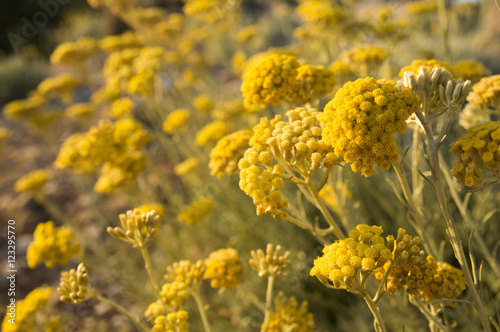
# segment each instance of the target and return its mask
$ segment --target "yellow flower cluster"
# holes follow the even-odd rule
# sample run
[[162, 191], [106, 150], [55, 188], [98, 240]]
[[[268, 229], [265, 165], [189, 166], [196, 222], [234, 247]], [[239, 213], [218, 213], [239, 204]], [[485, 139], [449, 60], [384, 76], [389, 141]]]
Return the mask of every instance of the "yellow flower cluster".
[[68, 138], [62, 145], [55, 163], [57, 168], [72, 168], [78, 173], [91, 173], [101, 168], [101, 174], [94, 188], [98, 192], [110, 192], [126, 184], [145, 168], [147, 162], [146, 157], [140, 150], [150, 139], [146, 131], [131, 119], [121, 119], [114, 123], [103, 121], [90, 128], [88, 132], [76, 134]]
[[52, 177], [52, 173], [44, 170], [35, 170], [17, 180], [14, 185], [14, 189], [19, 192], [26, 191], [35, 192], [40, 191], [47, 181], [49, 181]]
[[225, 136], [220, 139], [210, 153], [210, 159], [209, 166], [212, 175], [216, 176], [220, 179], [226, 176], [237, 172], [239, 160], [243, 157], [245, 150], [247, 150], [249, 146], [249, 141], [252, 135], [251, 130], [240, 130]]
[[28, 265], [32, 269], [41, 263], [45, 263], [46, 267], [51, 268], [56, 264], [64, 265], [68, 264], [69, 260], [79, 255], [81, 247], [72, 231], [68, 226], [54, 227], [54, 223], [51, 221], [38, 224], [33, 234], [34, 238], [28, 247], [26, 256]]
[[425, 14], [437, 12], [438, 8], [437, 4], [427, 1], [414, 1], [405, 4], [405, 8], [411, 15]]
[[108, 52], [112, 52], [119, 51], [125, 49], [140, 48], [144, 46], [144, 44], [139, 35], [131, 31], [127, 31], [123, 33], [124, 34], [107, 36], [98, 41], [100, 49]]
[[330, 27], [334, 26], [338, 23], [339, 19], [338, 9], [332, 6], [330, 2], [319, 0], [306, 0], [308, 1], [303, 1], [297, 6], [296, 10], [301, 19], [309, 25], [320, 28]]
[[245, 43], [249, 42], [253, 39], [258, 35], [258, 32], [257, 25], [252, 24], [244, 27], [239, 30], [236, 36], [238, 42], [241, 43]]
[[119, 217], [122, 227], [108, 227], [107, 232], [113, 237], [119, 240], [132, 244], [134, 248], [142, 248], [149, 241], [152, 236], [156, 235], [159, 228], [159, 217], [154, 209], [146, 213], [141, 213], [141, 209], [135, 209], [133, 210], [129, 210], [124, 214], [120, 214]]
[[96, 292], [91, 288], [89, 276], [86, 268], [83, 263], [80, 263], [76, 270], [72, 269], [68, 272], [65, 271], [61, 273], [61, 277], [59, 286], [57, 290], [61, 296], [60, 297], [60, 301], [77, 305], [82, 302], [94, 297]]
[[307, 64], [298, 67], [296, 79], [299, 86], [297, 93], [297, 101], [303, 104], [309, 103], [332, 91], [336, 83], [333, 71], [327, 69], [322, 66], [315, 66]]
[[206, 268], [203, 275], [203, 279], [211, 279], [211, 288], [224, 288], [237, 287], [240, 279], [243, 274], [243, 265], [235, 248], [226, 248], [224, 249], [220, 249], [214, 252], [210, 253], [209, 257], [205, 261]]
[[32, 95], [25, 99], [21, 100], [15, 100], [8, 103], [4, 106], [3, 113], [7, 119], [17, 120], [22, 119], [26, 117], [32, 117], [36, 116], [38, 111], [47, 104], [47, 100], [41, 96], [37, 95]]
[[452, 146], [450, 151], [456, 155], [459, 159], [454, 162], [451, 174], [467, 186], [474, 188], [478, 188], [482, 186], [483, 182], [483, 175], [481, 169], [492, 172], [497, 176], [500, 175], [500, 121], [491, 121], [480, 125], [470, 128], [467, 135], [457, 140]]
[[379, 235], [383, 232], [382, 227], [365, 225], [361, 224], [356, 227], [356, 230], [349, 232], [349, 238], [338, 240], [334, 243], [323, 248], [323, 256], [315, 259], [313, 267], [310, 272], [310, 276], [316, 276], [323, 284], [329, 284], [328, 280], [332, 281], [334, 287], [339, 288], [349, 289], [355, 279], [357, 279], [359, 272], [366, 276], [374, 272], [378, 268], [383, 266], [386, 262], [392, 258], [391, 250], [385, 244], [385, 240]]
[[80, 37], [77, 41], [73, 42], [66, 42], [61, 44], [57, 46], [53, 53], [51, 54], [50, 61], [53, 64], [76, 65], [80, 64], [90, 56], [94, 54], [99, 50], [97, 41], [91, 38], [87, 37]]
[[432, 256], [428, 256], [425, 260], [416, 264], [392, 269], [387, 280], [387, 292], [392, 293], [399, 291], [404, 291], [417, 297], [427, 301], [438, 300], [444, 298], [453, 299], [459, 296], [466, 288], [466, 283], [462, 271], [444, 262], [436, 262]]
[[189, 332], [189, 325], [187, 321], [188, 319], [188, 313], [182, 310], [172, 313], [170, 313], [166, 316], [162, 315], [155, 318], [154, 325], [151, 332]]
[[291, 252], [287, 251], [282, 255], [280, 255], [282, 247], [280, 245], [274, 246], [269, 242], [266, 247], [266, 252], [264, 253], [260, 248], [256, 251], [252, 250], [251, 253], [251, 257], [252, 257], [249, 261], [251, 267], [258, 272], [259, 277], [268, 276], [284, 276], [286, 272], [286, 268], [290, 265], [291, 262], [289, 258]]
[[441, 67], [454, 74], [452, 66], [444, 62], [438, 61], [434, 59], [428, 60], [420, 60], [416, 59], [418, 60], [413, 60], [411, 64], [402, 68], [401, 69], [398, 74], [400, 77], [404, 77], [404, 73], [407, 71], [412, 72], [416, 74], [419, 72], [419, 68], [424, 67], [428, 67], [429, 70], [436, 67]]
[[380, 47], [372, 45], [361, 45], [349, 50], [342, 52], [340, 58], [346, 65], [351, 66], [360, 66], [362, 65], [372, 67], [380, 66], [387, 57], [388, 53]]
[[213, 107], [213, 103], [212, 100], [209, 95], [205, 94], [203, 94], [198, 96], [193, 99], [193, 106], [198, 110], [202, 111], [207, 112], [211, 111]]
[[36, 92], [42, 96], [49, 97], [59, 97], [63, 102], [70, 103], [72, 100], [72, 94], [76, 87], [78, 87], [81, 83], [79, 79], [68, 73], [64, 73], [57, 76], [45, 78], [37, 87]]
[[398, 132], [402, 133], [406, 131], [407, 125], [406, 121], [418, 108], [418, 99], [412, 95], [407, 88], [399, 89], [394, 81], [377, 80], [369, 77], [359, 79], [354, 82], [348, 82], [342, 88], [338, 90], [334, 98], [325, 106], [325, 110], [320, 119], [324, 126], [322, 135], [325, 142], [334, 148], [335, 155], [341, 157], [348, 163], [352, 163], [351, 167], [354, 172], [361, 171], [366, 178], [373, 174], [373, 164], [377, 163], [382, 170], [388, 170], [391, 162], [396, 162], [399, 158], [397, 146], [392, 134]]
[[185, 283], [189, 287], [193, 286], [201, 281], [205, 270], [205, 264], [203, 261], [199, 260], [194, 264], [187, 260], [183, 260], [178, 262], [173, 263], [172, 265], [167, 267], [167, 272], [164, 276], [165, 279], [170, 282], [176, 281]]
[[468, 102], [477, 109], [484, 111], [494, 112], [496, 113], [500, 112], [500, 75], [494, 75], [487, 77], [483, 78], [477, 83], [472, 86], [472, 91], [467, 98]]
[[162, 304], [166, 305], [168, 311], [176, 311], [183, 307], [189, 297], [189, 294], [187, 290], [187, 286], [185, 283], [177, 281], [167, 283], [163, 284], [160, 292], [161, 300], [159, 299], [149, 305], [145, 312], [145, 317], [149, 318], [154, 317], [160, 314], [164, 314]]
[[169, 114], [165, 120], [163, 124], [163, 129], [165, 133], [171, 134], [173, 133], [182, 127], [186, 124], [189, 118], [189, 111], [185, 109], [177, 109]]
[[94, 114], [96, 109], [95, 110], [95, 106], [91, 103], [74, 103], [76, 104], [72, 104], [65, 109], [65, 113], [68, 117], [77, 119], [84, 118], [88, 118]]
[[113, 102], [109, 113], [112, 117], [116, 118], [120, 118], [128, 116], [130, 116], [134, 105], [132, 100], [127, 97], [123, 97], [125, 98], [120, 98], [114, 101]]
[[8, 322], [11, 317], [8, 313], [4, 317], [1, 327], [2, 332], [15, 332], [32, 331], [36, 328], [42, 328], [35, 321], [35, 313], [39, 310], [43, 310], [46, 306], [49, 298], [52, 293], [52, 287], [40, 287], [33, 290], [22, 300], [15, 301], [15, 323]]
[[141, 215], [146, 213], [147, 214], [152, 212], [154, 211], [160, 218], [165, 212], [165, 207], [160, 203], [155, 202], [151, 202], [139, 206], [134, 209], [134, 213], [137, 212]]
[[205, 146], [213, 142], [217, 141], [225, 135], [229, 129], [226, 123], [221, 121], [214, 121], [204, 126], [201, 130], [196, 133], [196, 144], [200, 146]]
[[215, 203], [211, 197], [205, 196], [201, 197], [189, 205], [184, 207], [181, 212], [177, 215], [177, 219], [182, 222], [187, 223], [185, 224], [191, 225], [200, 220], [204, 217], [212, 210], [216, 207]]
[[301, 332], [311, 332], [315, 330], [314, 315], [308, 312], [308, 303], [304, 300], [299, 307], [298, 303], [295, 297], [291, 297], [287, 302], [282, 296], [278, 296], [275, 300], [275, 310], [270, 315], [268, 324], [262, 324], [262, 330], [268, 332], [284, 332], [288, 331]]
[[460, 61], [453, 65], [452, 70], [455, 77], [460, 78], [464, 81], [469, 80], [473, 83], [477, 82], [482, 78], [490, 75], [489, 70], [485, 67], [483, 63], [477, 61], [471, 60], [464, 60]]
[[291, 55], [279, 54], [272, 54], [263, 58], [243, 74], [243, 80], [241, 88], [243, 95], [245, 105], [256, 104], [263, 108], [271, 104], [274, 106], [280, 106], [283, 101], [292, 102], [296, 101], [297, 87], [298, 83], [296, 77], [298, 73], [297, 69], [300, 65], [296, 57]]
[[199, 163], [197, 158], [191, 157], [178, 164], [174, 167], [174, 173], [179, 176], [183, 176], [188, 174], [192, 171], [197, 168]]

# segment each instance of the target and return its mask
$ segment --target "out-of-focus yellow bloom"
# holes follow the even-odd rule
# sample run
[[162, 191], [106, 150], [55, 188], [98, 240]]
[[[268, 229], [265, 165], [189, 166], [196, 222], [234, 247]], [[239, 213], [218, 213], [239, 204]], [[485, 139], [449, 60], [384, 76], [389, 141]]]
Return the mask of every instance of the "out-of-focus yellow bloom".
[[323, 283], [328, 285], [330, 280], [336, 288], [348, 289], [357, 280], [359, 272], [366, 276], [371, 274], [378, 268], [383, 266], [386, 262], [392, 258], [391, 250], [386, 247], [384, 239], [380, 235], [383, 231], [381, 226], [358, 225], [355, 230], [351, 231], [348, 238], [336, 241], [336, 242], [323, 248], [323, 256], [315, 259], [313, 267], [309, 274], [318, 278]]
[[203, 275], [203, 279], [211, 279], [211, 288], [224, 288], [237, 287], [240, 279], [243, 274], [243, 266], [236, 249], [232, 248], [224, 248], [211, 253], [205, 261], [206, 270]]
[[193, 106], [198, 110], [202, 111], [207, 112], [211, 111], [213, 107], [213, 103], [212, 100], [209, 95], [205, 94], [203, 94], [198, 96], [193, 99]]
[[420, 60], [416, 59], [418, 60], [413, 60], [411, 64], [402, 68], [401, 69], [398, 74], [400, 77], [404, 77], [404, 74], [407, 70], [416, 74], [418, 73], [420, 68], [422, 67], [426, 67], [430, 70], [436, 67], [441, 67], [454, 74], [452, 66], [444, 62], [438, 61], [434, 59], [428, 60]]
[[242, 74], [246, 64], [247, 58], [246, 54], [242, 51], [236, 51], [231, 58], [231, 63], [234, 74], [238, 75], [238, 76]]
[[163, 275], [165, 279], [170, 282], [176, 281], [185, 283], [189, 288], [201, 281], [203, 274], [205, 270], [205, 264], [203, 261], [199, 260], [194, 264], [187, 260], [183, 260], [178, 262], [173, 263], [172, 266], [167, 266], [167, 274]]
[[75, 42], [69, 42], [63, 43], [57, 46], [50, 58], [51, 63], [56, 64], [60, 64], [73, 65], [81, 63], [88, 57], [98, 51], [98, 46], [97, 41], [93, 39], [88, 37], [81, 37]]
[[311, 332], [315, 330], [314, 315], [308, 311], [308, 303], [304, 300], [299, 307], [298, 303], [295, 297], [291, 297], [288, 301], [282, 296], [278, 296], [275, 300], [275, 307], [274, 312], [271, 313], [269, 317], [269, 322], [266, 324], [262, 324], [262, 330], [268, 332], [283, 332], [287, 331], [306, 332]]
[[174, 167], [174, 173], [179, 176], [183, 176], [186, 175], [198, 167], [199, 161], [198, 163], [198, 159], [191, 157], [178, 164]]
[[352, 73], [358, 73], [362, 75], [367, 75], [370, 71], [378, 68], [388, 56], [388, 53], [379, 47], [374, 45], [360, 45], [362, 46], [357, 46], [349, 50], [342, 52], [338, 60], [337, 60], [331, 65], [330, 69], [337, 73], [339, 73], [341, 77], [348, 77]]
[[456, 155], [459, 159], [454, 162], [451, 174], [467, 186], [474, 188], [478, 188], [482, 186], [483, 182], [483, 175], [481, 170], [485, 170], [494, 173], [496, 177], [500, 176], [500, 121], [492, 121], [470, 128], [467, 135], [457, 140], [452, 146], [450, 151]]
[[[52, 293], [52, 287], [40, 287], [31, 291], [23, 300], [19, 300], [15, 302], [14, 323], [8, 322], [11, 318], [8, 307], [0, 329], [4, 332], [17, 332], [32, 331], [39, 328], [45, 328], [46, 326], [41, 327], [40, 324], [36, 322], [35, 317], [37, 311], [45, 309], [49, 298]], [[56, 317], [50, 317], [51, 321]]]
[[338, 8], [333, 7], [330, 3], [326, 1], [316, 0], [307, 0], [309, 1], [304, 1], [298, 6], [296, 10], [299, 15], [303, 21], [312, 26], [321, 27], [330, 27], [334, 26], [338, 23], [339, 19], [339, 13]]
[[242, 28], [238, 31], [236, 37], [239, 43], [245, 43], [250, 41], [258, 34], [258, 30], [256, 25], [249, 25]]
[[346, 83], [342, 88], [338, 90], [334, 98], [325, 106], [325, 110], [321, 117], [321, 122], [324, 126], [322, 134], [324, 141], [335, 149], [335, 155], [341, 157], [348, 163], [352, 163], [351, 167], [354, 172], [361, 171], [366, 178], [373, 174], [373, 166], [376, 162], [382, 170], [389, 170], [391, 162], [396, 162], [399, 158], [396, 143], [392, 135], [396, 132], [405, 133], [407, 126], [406, 120], [418, 109], [418, 99], [406, 88], [400, 90], [394, 81], [377, 80], [369, 77]]
[[9, 129], [4, 127], [0, 127], [0, 146], [12, 136], [12, 131]]
[[437, 4], [434, 3], [429, 1], [414, 1], [405, 4], [405, 8], [409, 13], [414, 15], [421, 14], [433, 13], [437, 12], [438, 8]]
[[245, 151], [249, 146], [249, 140], [253, 133], [249, 130], [240, 130], [225, 136], [218, 141], [215, 147], [211, 150], [209, 166], [212, 175], [216, 176], [220, 179], [227, 175], [229, 175], [237, 172], [239, 160], [243, 157]]
[[14, 186], [14, 189], [19, 192], [24, 191], [29, 191], [33, 192], [40, 191], [46, 182], [50, 180], [54, 176], [50, 172], [43, 170], [35, 170], [17, 180]]
[[477, 61], [471, 60], [462, 60], [453, 65], [452, 68], [455, 78], [462, 78], [463, 81], [470, 80], [473, 84], [478, 82], [482, 78], [490, 75], [490, 71], [485, 67], [483, 63]]
[[72, 303], [76, 305], [80, 304], [82, 302], [95, 297], [95, 291], [90, 285], [90, 279], [86, 268], [83, 263], [80, 263], [76, 270], [72, 269], [67, 272], [65, 271], [61, 273], [60, 283], [57, 289], [60, 295], [60, 301], [67, 303]]
[[178, 220], [187, 224], [191, 225], [200, 220], [208, 214], [212, 210], [216, 207], [215, 203], [211, 197], [204, 196], [198, 199], [189, 205], [184, 207], [177, 217]]
[[95, 107], [96, 106], [91, 103], [76, 103], [78, 104], [73, 104], [67, 107], [65, 111], [66, 115], [69, 117], [78, 119], [79, 118], [87, 118], [94, 114], [95, 112]]
[[162, 303], [166, 305], [169, 311], [176, 311], [180, 309], [184, 306], [186, 301], [189, 297], [189, 294], [187, 290], [187, 286], [184, 282], [174, 281], [172, 282], [163, 284], [160, 292], [161, 300], [159, 298], [156, 302], [151, 303], [145, 312], [145, 316], [148, 318], [154, 317], [160, 314], [164, 314]]
[[149, 213], [153, 211], [160, 217], [165, 214], [165, 207], [160, 203], [155, 202], [151, 202], [139, 206], [134, 209], [134, 213], [136, 211], [140, 214]]
[[189, 325], [187, 321], [188, 319], [188, 313], [183, 310], [172, 313], [170, 313], [166, 316], [162, 315], [155, 318], [154, 325], [151, 332], [189, 332]]
[[27, 116], [34, 116], [37, 111], [47, 104], [47, 100], [39, 95], [33, 95], [23, 100], [15, 100], [8, 103], [4, 106], [3, 113], [7, 119], [20, 119]]
[[137, 74], [131, 78], [128, 87], [128, 93], [146, 96], [151, 96], [153, 92], [153, 87], [156, 76], [153, 71], [145, 71]]
[[125, 49], [140, 48], [144, 46], [143, 42], [140, 36], [131, 31], [127, 31], [120, 35], [107, 36], [98, 41], [98, 44], [101, 49], [108, 52], [112, 52], [119, 51]]
[[57, 96], [61, 97], [65, 101], [71, 101], [71, 94], [77, 86], [78, 86], [82, 83], [77, 78], [70, 74], [65, 73], [54, 77], [49, 77], [43, 80], [38, 86], [36, 90], [37, 93], [44, 96]]
[[299, 67], [298, 66], [296, 79], [299, 85], [297, 95], [297, 100], [303, 104], [310, 103], [318, 99], [322, 96], [332, 91], [336, 83], [333, 71], [326, 69], [322, 66], [314, 66], [306, 64]]
[[163, 124], [163, 129], [165, 133], [171, 134], [182, 127], [186, 124], [189, 118], [189, 111], [186, 109], [177, 109], [168, 115], [166, 119]]
[[296, 101], [297, 87], [297, 70], [300, 65], [296, 57], [294, 56], [282, 54], [272, 54], [265, 57], [244, 73], [241, 89], [244, 99], [245, 105], [255, 104], [259, 105], [263, 108], [271, 104], [274, 106], [280, 106], [283, 101], [292, 102]]
[[113, 103], [110, 111], [110, 115], [115, 118], [119, 118], [127, 116], [131, 114], [133, 107], [133, 103], [131, 99], [127, 97], [126, 97], [115, 100]]
[[160, 7], [149, 7], [145, 8], [141, 7], [135, 7], [133, 13], [133, 19], [135, 24], [140, 27], [145, 28], [155, 25], [164, 20], [166, 15], [166, 11]]
[[184, 15], [177, 13], [169, 14], [167, 19], [162, 21], [157, 24], [155, 28], [160, 38], [166, 41], [171, 41], [181, 36], [182, 31], [185, 25], [186, 20]]
[[56, 264], [65, 265], [69, 264], [69, 260], [79, 255], [81, 248], [72, 230], [67, 226], [55, 227], [52, 221], [38, 224], [33, 234], [34, 238], [27, 250], [27, 260], [28, 266], [32, 269], [44, 262], [46, 267], [51, 268]]
[[209, 144], [217, 141], [225, 135], [229, 129], [226, 123], [221, 121], [215, 121], [210, 123], [209, 123], [202, 128], [196, 135], [196, 144], [200, 146], [205, 146]]
[[468, 102], [463, 110], [460, 114], [460, 125], [467, 129], [488, 121], [492, 120], [492, 116], [496, 115], [500, 113], [500, 75], [492, 75], [494, 76], [485, 77], [472, 86], [472, 92], [467, 97]]

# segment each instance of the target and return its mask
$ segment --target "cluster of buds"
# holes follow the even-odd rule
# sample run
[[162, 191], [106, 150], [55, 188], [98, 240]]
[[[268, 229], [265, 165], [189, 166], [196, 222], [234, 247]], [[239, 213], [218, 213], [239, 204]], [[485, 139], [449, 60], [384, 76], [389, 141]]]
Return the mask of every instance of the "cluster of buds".
[[205, 270], [205, 265], [203, 261], [199, 260], [194, 264], [187, 260], [182, 260], [178, 262], [175, 262], [170, 266], [167, 267], [167, 272], [164, 276], [165, 279], [170, 282], [176, 281], [185, 283], [189, 287], [193, 286], [193, 285], [198, 283], [202, 280], [203, 274]]
[[132, 244], [133, 247], [142, 248], [157, 231], [159, 226], [159, 217], [154, 210], [147, 213], [141, 213], [136, 210], [130, 210], [125, 214], [120, 214], [119, 217], [123, 228], [117, 227], [113, 228], [108, 226], [107, 232], [113, 237], [119, 240]]
[[260, 248], [256, 251], [252, 250], [251, 253], [251, 257], [252, 257], [249, 261], [251, 267], [258, 272], [259, 277], [263, 277], [265, 276], [269, 277], [280, 276], [285, 275], [285, 269], [289, 266], [291, 262], [289, 258], [291, 252], [287, 251], [282, 255], [280, 255], [282, 247], [279, 245], [275, 246], [268, 242], [265, 254]]
[[397, 82], [400, 88], [406, 87], [411, 91], [413, 95], [417, 96], [422, 104], [420, 106], [427, 115], [436, 117], [449, 110], [452, 114], [457, 113], [471, 89], [471, 81], [462, 82], [462, 79], [454, 79], [453, 74], [447, 70], [441, 67], [430, 68], [425, 66], [418, 68], [418, 75], [410, 71], [405, 72], [402, 80]]
[[86, 268], [83, 263], [80, 263], [76, 270], [72, 269], [68, 272], [62, 272], [60, 281], [60, 285], [57, 289], [60, 295], [60, 301], [68, 303], [72, 303], [76, 305], [95, 296], [94, 289], [91, 288], [89, 276]]
[[392, 234], [386, 237], [388, 250], [389, 248], [393, 254], [392, 260], [391, 264], [398, 266], [402, 266], [413, 265], [422, 260], [425, 254], [423, 250], [420, 249], [419, 245], [422, 240], [418, 237], [413, 237], [407, 234], [403, 228], [399, 228], [398, 233], [396, 239]]
[[205, 261], [206, 268], [203, 275], [203, 279], [211, 279], [211, 288], [224, 288], [237, 287], [240, 279], [243, 274], [243, 266], [237, 251], [232, 248], [224, 248], [211, 253]]
[[187, 321], [188, 317], [188, 313], [183, 310], [172, 313], [170, 313], [166, 316], [162, 315], [157, 317], [154, 322], [154, 326], [151, 331], [154, 332], [185, 332], [189, 331], [189, 325]]

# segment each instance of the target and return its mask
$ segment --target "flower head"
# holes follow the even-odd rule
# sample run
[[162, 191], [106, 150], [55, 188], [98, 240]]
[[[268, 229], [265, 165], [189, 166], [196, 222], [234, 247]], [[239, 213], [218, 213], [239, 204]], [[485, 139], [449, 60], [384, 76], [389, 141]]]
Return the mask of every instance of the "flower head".
[[398, 74], [400, 77], [404, 77], [405, 72], [410, 71], [408, 72], [418, 73], [419, 69], [422, 67], [426, 67], [430, 70], [436, 67], [440, 67], [445, 69], [450, 72], [453, 73], [453, 71], [452, 66], [444, 62], [438, 61], [434, 59], [428, 60], [420, 60], [416, 59], [418, 60], [413, 60], [411, 64], [402, 68], [401, 69]]
[[216, 176], [220, 179], [226, 176], [237, 172], [239, 160], [243, 157], [245, 151], [249, 146], [249, 141], [252, 135], [251, 130], [240, 130], [223, 137], [218, 141], [215, 147], [211, 150], [209, 166], [212, 175]]
[[187, 321], [188, 319], [188, 312], [181, 310], [176, 312], [170, 313], [166, 316], [162, 315], [155, 318], [154, 325], [151, 332], [189, 332], [189, 325]]
[[222, 121], [216, 121], [208, 124], [201, 129], [196, 135], [196, 144], [200, 146], [205, 146], [209, 144], [217, 141], [225, 135], [229, 129], [226, 123]]
[[201, 197], [189, 205], [184, 207], [177, 217], [178, 220], [187, 224], [191, 225], [205, 217], [212, 210], [216, 207], [215, 203], [211, 197], [205, 196]]
[[461, 78], [464, 81], [469, 80], [473, 83], [477, 82], [482, 78], [490, 75], [490, 73], [483, 63], [472, 60], [463, 60], [458, 62], [452, 66], [452, 71], [457, 78]]
[[17, 180], [14, 186], [14, 189], [19, 192], [26, 191], [35, 192], [40, 191], [47, 181], [49, 181], [52, 177], [52, 173], [44, 170], [35, 170]]
[[34, 238], [28, 247], [27, 252], [27, 260], [28, 266], [32, 269], [41, 263], [45, 263], [46, 267], [51, 268], [56, 264], [67, 265], [70, 259], [74, 258], [80, 254], [81, 248], [72, 230], [67, 226], [55, 227], [52, 221], [38, 224], [33, 234]]
[[61, 302], [71, 303], [77, 305], [82, 302], [94, 297], [96, 292], [91, 288], [89, 276], [86, 268], [83, 263], [80, 263], [76, 270], [72, 269], [68, 272], [62, 272], [59, 286], [57, 290], [61, 296], [60, 297]]
[[140, 210], [135, 209], [133, 210], [128, 210], [126, 214], [120, 214], [119, 217], [122, 227], [108, 227], [107, 232], [113, 237], [133, 245], [133, 247], [141, 248], [148, 242], [150, 238], [156, 234], [159, 228], [159, 217], [154, 210], [147, 213], [140, 213]]
[[346, 83], [342, 88], [338, 90], [334, 98], [325, 106], [325, 110], [320, 119], [324, 126], [322, 136], [326, 144], [334, 148], [335, 155], [343, 158], [347, 163], [352, 163], [351, 168], [355, 171], [361, 171], [367, 178], [373, 174], [373, 166], [376, 162], [382, 170], [388, 170], [391, 162], [396, 162], [399, 158], [397, 146], [392, 134], [397, 132], [404, 133], [407, 127], [406, 120], [417, 110], [418, 100], [406, 89], [399, 89], [394, 81], [377, 80], [369, 77]]
[[171, 134], [173, 133], [182, 127], [186, 124], [189, 118], [189, 111], [185, 109], [177, 109], [168, 115], [166, 119], [163, 124], [163, 129], [165, 133]]
[[201, 281], [205, 270], [205, 263], [199, 259], [196, 263], [192, 263], [187, 260], [182, 260], [174, 263], [172, 265], [167, 267], [167, 274], [163, 275], [165, 279], [170, 282], [176, 281], [185, 283], [189, 287], [193, 286]]
[[259, 277], [268, 276], [278, 276], [285, 275], [285, 269], [289, 266], [291, 262], [289, 258], [291, 252], [287, 251], [282, 255], [280, 255], [282, 247], [280, 245], [274, 246], [268, 242], [265, 254], [260, 248], [256, 251], [251, 251], [251, 258], [249, 262], [252, 268], [258, 272]]
[[452, 145], [451, 152], [455, 154], [459, 159], [454, 162], [451, 174], [467, 186], [474, 188], [478, 188], [482, 186], [483, 182], [483, 175], [481, 170], [485, 170], [494, 173], [497, 177], [500, 172], [500, 121], [492, 122], [490, 121], [469, 129], [468, 134], [458, 140]]
[[198, 159], [191, 157], [178, 164], [174, 167], [174, 173], [179, 176], [183, 176], [188, 174], [192, 171], [196, 169], [198, 167], [199, 163]]
[[229, 288], [238, 286], [239, 280], [243, 274], [243, 266], [237, 251], [232, 248], [224, 248], [211, 253], [205, 261], [206, 268], [202, 279], [211, 279], [211, 288]]
[[315, 66], [307, 64], [297, 68], [297, 74], [296, 78], [299, 86], [297, 93], [297, 99], [301, 104], [309, 103], [332, 91], [336, 83], [333, 71], [326, 69], [322, 66]]
[[279, 294], [275, 300], [275, 310], [270, 315], [268, 324], [262, 324], [263, 331], [270, 332], [282, 332], [287, 331], [310, 332], [314, 331], [315, 326], [314, 321], [314, 315], [308, 311], [308, 303], [305, 301], [299, 306], [295, 297], [291, 297], [288, 301], [284, 298], [283, 294]]

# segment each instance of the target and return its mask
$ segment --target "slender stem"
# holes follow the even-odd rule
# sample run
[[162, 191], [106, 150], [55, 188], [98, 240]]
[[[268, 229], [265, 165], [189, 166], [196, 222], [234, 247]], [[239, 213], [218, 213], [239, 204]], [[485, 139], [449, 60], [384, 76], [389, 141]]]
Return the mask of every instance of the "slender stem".
[[430, 331], [435, 332], [439, 331], [436, 328], [437, 326], [440, 330], [440, 331], [447, 332], [448, 328], [441, 322], [439, 320], [436, 316], [436, 314], [435, 309], [433, 305], [431, 305], [431, 311], [421, 302], [417, 299], [414, 299], [410, 297], [411, 303], [419, 308], [419, 309], [423, 315], [427, 318]]
[[439, 155], [439, 148], [435, 142], [432, 128], [423, 118], [420, 112], [419, 117], [424, 127], [430, 155], [429, 160], [431, 169], [432, 179], [435, 186], [437, 198], [445, 220], [450, 242], [454, 251], [456, 257], [464, 274], [464, 277], [479, 315], [483, 327], [486, 332], [491, 332], [489, 321], [479, 294], [473, 280], [471, 272], [469, 268], [461, 239], [457, 227], [449, 210], [441, 174]]
[[119, 312], [124, 315], [132, 321], [140, 331], [142, 331], [146, 332], [150, 331], [140, 320], [132, 315], [127, 309], [115, 302], [111, 300], [96, 294], [95, 297], [98, 301], [105, 303], [112, 307]]
[[162, 304], [163, 311], [166, 313], [167, 309], [160, 292], [160, 289], [157, 281], [152, 270], [152, 265], [151, 260], [146, 247], [142, 244], [139, 248], [143, 257], [145, 263], [145, 267], [148, 273], [151, 283], [156, 294], [158, 299], [159, 299]]
[[198, 308], [200, 315], [205, 331], [206, 332], [211, 332], [211, 330], [206, 314], [203, 302], [200, 294], [199, 289], [194, 289], [190, 288], [190, 293], [193, 297], [194, 298]]
[[363, 298], [367, 304], [375, 320], [374, 321], [374, 325], [375, 331], [380, 332], [387, 332], [385, 325], [377, 305], [370, 297], [366, 292], [363, 296]]
[[376, 303], [378, 302], [385, 292], [385, 283], [390, 273], [393, 268], [393, 265], [391, 264], [384, 274], [384, 275], [381, 281], [380, 282], [379, 287], [373, 299], [373, 302]]
[[268, 282], [266, 294], [265, 313], [265, 315], [263, 323], [261, 328], [261, 332], [264, 332], [264, 326], [267, 326], [269, 319], [271, 311], [272, 297], [274, 282], [274, 276], [269, 276], [268, 278]]

